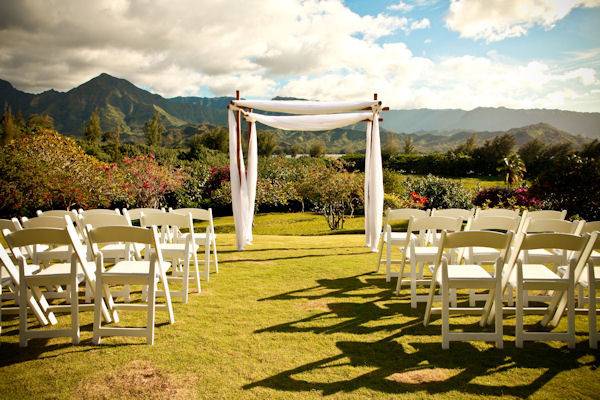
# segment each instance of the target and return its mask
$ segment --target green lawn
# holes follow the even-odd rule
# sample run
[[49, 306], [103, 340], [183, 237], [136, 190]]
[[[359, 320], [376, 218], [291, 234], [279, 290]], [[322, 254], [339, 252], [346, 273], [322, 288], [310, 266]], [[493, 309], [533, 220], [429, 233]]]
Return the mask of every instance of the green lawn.
[[[560, 343], [528, 343], [520, 351], [514, 347], [514, 321], [510, 316], [505, 319], [505, 350], [497, 350], [485, 343], [452, 343], [450, 350], [442, 351], [439, 320], [426, 328], [422, 326], [423, 306], [411, 311], [406, 291], [396, 297], [382, 275], [373, 273], [376, 256], [363, 247], [363, 235], [282, 236], [305, 226], [312, 232], [322, 232], [318, 216], [294, 214], [290, 215], [266, 215], [257, 217], [255, 243], [243, 252], [235, 252], [233, 234], [219, 235], [220, 273], [211, 275], [210, 282], [203, 281], [203, 293], [191, 295], [188, 305], [175, 303], [176, 324], [168, 326], [165, 312], [158, 311], [155, 346], [148, 346], [135, 338], [107, 338], [101, 346], [91, 346], [91, 312], [82, 313], [82, 345], [72, 346], [68, 339], [33, 340], [27, 349], [18, 348], [18, 322], [7, 315], [0, 338], [0, 397], [4, 399], [41, 398], [146, 398], [293, 399], [318, 398], [324, 395], [334, 398], [427, 398], [434, 396], [453, 399], [494, 397], [551, 399], [597, 398], [600, 388], [598, 352], [588, 349], [585, 318], [577, 317], [578, 346], [572, 352]], [[479, 328], [474, 317], [457, 317], [452, 319], [459, 329], [472, 330]], [[122, 312], [125, 322], [142, 323], [143, 316]], [[360, 227], [363, 220], [355, 219], [352, 227]]]

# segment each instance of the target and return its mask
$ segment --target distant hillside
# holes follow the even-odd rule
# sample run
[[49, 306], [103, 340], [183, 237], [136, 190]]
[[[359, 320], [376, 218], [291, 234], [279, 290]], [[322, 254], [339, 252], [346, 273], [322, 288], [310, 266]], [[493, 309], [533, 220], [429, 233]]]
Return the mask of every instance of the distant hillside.
[[452, 134], [459, 130], [486, 131], [502, 131], [514, 128], [543, 123], [551, 125], [561, 130], [591, 138], [600, 138], [600, 113], [586, 113], [558, 110], [536, 109], [528, 110], [501, 108], [477, 108], [470, 111], [456, 109], [440, 110], [425, 109], [407, 110], [394, 110], [384, 113], [384, 121], [382, 126], [392, 131], [408, 133], [433, 132], [444, 134]]
[[[132, 135], [140, 135], [144, 124], [156, 109], [162, 115], [164, 124], [172, 134], [177, 131], [176, 137], [188, 135], [195, 130], [190, 128], [199, 124], [226, 125], [226, 106], [232, 98], [228, 97], [204, 98], [200, 97], [184, 97], [166, 98], [140, 88], [128, 81], [104, 73], [65, 93], [51, 90], [38, 94], [25, 93], [13, 87], [9, 82], [0, 80], [0, 105], [9, 104], [15, 112], [21, 111], [25, 116], [35, 113], [47, 113], [55, 119], [56, 128], [61, 132], [72, 135], [81, 135], [84, 123], [95, 109], [100, 111], [102, 129], [108, 130], [120, 125], [123, 132]], [[556, 110], [518, 110], [503, 108], [478, 108], [471, 111], [454, 109], [444, 110], [419, 109], [415, 110], [393, 110], [384, 113], [383, 127], [389, 131], [407, 134], [418, 134], [414, 141], [424, 149], [442, 149], [455, 144], [461, 138], [469, 135], [474, 131], [483, 132], [478, 136], [483, 139], [502, 131], [523, 127], [529, 129], [527, 135], [535, 135], [533, 126], [540, 126], [544, 137], [553, 142], [561, 135], [577, 134], [592, 138], [600, 138], [600, 113], [584, 113]], [[364, 148], [364, 131], [358, 125], [325, 133], [280, 132], [281, 140], [285, 143], [308, 141], [322, 137], [331, 147], [328, 152]], [[566, 135], [566, 140], [576, 142], [580, 140]], [[557, 128], [555, 133], [551, 133], [549, 126]], [[178, 142], [175, 138], [166, 142]], [[292, 99], [285, 96], [278, 99]]]

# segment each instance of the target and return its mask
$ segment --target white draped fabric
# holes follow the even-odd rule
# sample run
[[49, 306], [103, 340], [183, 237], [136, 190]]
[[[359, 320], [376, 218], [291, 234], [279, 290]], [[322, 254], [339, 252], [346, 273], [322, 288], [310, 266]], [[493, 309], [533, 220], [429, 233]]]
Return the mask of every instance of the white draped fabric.
[[374, 113], [370, 112], [361, 112], [337, 114], [313, 115], [277, 116], [266, 115], [255, 113], [248, 113], [244, 114], [247, 120], [251, 122], [259, 122], [274, 128], [285, 130], [318, 131], [330, 130], [358, 123], [363, 121], [372, 119]]
[[[230, 168], [232, 199], [232, 206], [236, 230], [236, 241], [238, 250], [243, 250], [245, 245], [252, 242], [252, 227], [255, 205], [257, 177], [257, 163], [258, 159], [257, 148], [256, 121], [278, 129], [308, 131], [329, 130], [367, 121], [365, 172], [365, 223], [366, 245], [373, 251], [377, 251], [379, 236], [381, 231], [384, 195], [379, 122], [380, 103], [376, 101], [364, 102], [342, 102], [328, 103], [296, 101], [251, 101], [233, 100], [235, 106], [279, 112], [311, 114], [291, 116], [274, 116], [242, 111], [244, 117], [250, 124], [248, 151], [248, 165], [245, 165], [241, 147], [241, 141], [234, 112], [231, 106], [228, 113]], [[368, 111], [356, 112], [356, 110], [371, 109]]]
[[382, 103], [378, 101], [350, 101], [328, 102], [309, 101], [297, 100], [233, 100], [232, 103], [237, 106], [246, 108], [271, 112], [275, 112], [291, 114], [330, 114], [370, 110], [371, 111]]

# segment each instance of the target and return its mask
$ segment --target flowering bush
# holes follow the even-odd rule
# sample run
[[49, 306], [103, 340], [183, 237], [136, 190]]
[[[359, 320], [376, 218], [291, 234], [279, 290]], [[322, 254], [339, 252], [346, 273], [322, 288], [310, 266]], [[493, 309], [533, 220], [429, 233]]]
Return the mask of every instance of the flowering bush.
[[115, 166], [101, 162], [92, 156], [86, 155], [73, 139], [63, 136], [52, 130], [40, 129], [33, 133], [19, 138], [0, 148], [0, 210], [4, 216], [31, 215], [38, 209], [57, 209], [109, 207], [114, 199], [122, 199], [122, 176]]
[[529, 189], [526, 187], [522, 187], [515, 189], [509, 189], [505, 187], [492, 187], [488, 188], [480, 189], [475, 196], [473, 200], [473, 205], [481, 207], [521, 208], [534, 209], [541, 207], [541, 201], [530, 193]]
[[416, 204], [420, 204], [424, 208], [471, 208], [470, 192], [459, 183], [451, 180], [429, 175], [423, 178], [407, 178], [406, 185], [410, 197]]
[[161, 205], [167, 193], [173, 192], [182, 186], [185, 180], [185, 174], [179, 169], [174, 170], [166, 166], [159, 165], [153, 154], [148, 155], [140, 155], [132, 158], [126, 157], [123, 160], [122, 172], [125, 180], [124, 189], [127, 196], [128, 206], [157, 208]]

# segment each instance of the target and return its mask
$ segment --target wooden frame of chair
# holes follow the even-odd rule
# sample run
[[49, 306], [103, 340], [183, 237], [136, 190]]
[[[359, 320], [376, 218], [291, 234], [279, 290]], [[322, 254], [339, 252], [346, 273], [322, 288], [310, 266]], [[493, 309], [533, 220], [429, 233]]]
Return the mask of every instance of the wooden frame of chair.
[[[574, 270], [574, 281], [576, 286], [587, 288], [589, 292], [588, 304], [587, 308], [580, 306], [575, 309], [575, 313], [582, 313], [587, 314], [588, 318], [589, 334], [589, 344], [591, 348], [597, 348], [598, 340], [597, 322], [596, 317], [599, 311], [596, 307], [598, 301], [596, 294], [600, 280], [600, 267], [596, 267], [591, 255], [595, 251], [600, 250], [600, 231], [595, 231], [583, 234], [586, 237], [590, 237], [584, 250], [580, 252], [575, 268], [571, 263], [568, 270], [564, 267], [560, 268], [563, 275], [569, 275], [570, 270]], [[547, 313], [542, 321], [542, 325], [556, 326], [564, 312], [568, 307], [568, 300], [563, 293], [556, 304], [556, 308]]]
[[[386, 263], [386, 282], [390, 282], [392, 277], [398, 276], [398, 274], [391, 271], [391, 265], [402, 265], [406, 260], [403, 252], [400, 260], [396, 260], [392, 259], [392, 249], [394, 245], [399, 246], [403, 250], [406, 244], [408, 236], [408, 232], [394, 232], [392, 228], [393, 223], [401, 221], [408, 221], [412, 217], [426, 217], [430, 215], [430, 211], [410, 208], [392, 209], [388, 207], [384, 212], [383, 227], [379, 242], [378, 258], [376, 272], [378, 272], [382, 263]], [[384, 248], [385, 246], [386, 259], [382, 261]]]
[[[468, 231], [448, 233], [443, 230], [441, 241], [433, 268], [432, 277], [424, 320], [424, 326], [428, 325], [431, 314], [440, 312], [442, 316], [442, 349], [448, 349], [451, 341], [470, 341], [475, 340], [494, 341], [497, 348], [503, 348], [503, 332], [501, 276], [505, 258], [509, 250], [513, 235], [510, 231], [505, 233], [482, 231]], [[498, 249], [501, 254], [495, 263], [495, 271], [493, 275], [479, 265], [470, 265], [450, 264], [444, 252], [472, 246], [488, 247]], [[491, 307], [492, 303], [496, 305], [495, 322], [495, 329], [493, 333], [485, 332], [450, 332], [449, 315], [455, 313], [481, 314], [485, 316], [485, 307]], [[455, 305], [451, 305], [450, 290], [465, 289], [487, 289], [489, 294], [484, 308], [460, 308]], [[437, 286], [441, 289], [441, 308], [433, 308], [433, 303]]]
[[[103, 336], [126, 336], [145, 337], [148, 344], [154, 344], [155, 312], [156, 308], [166, 308], [169, 316], [169, 323], [175, 323], [166, 272], [170, 265], [163, 260], [156, 227], [148, 228], [125, 226], [96, 227], [88, 232], [96, 262], [96, 293], [103, 293], [112, 318], [115, 322], [119, 322], [118, 310], [141, 311], [147, 311], [147, 323], [145, 328], [117, 327], [106, 327], [102, 325], [100, 296], [96, 296], [94, 303], [95, 307], [93, 337], [93, 342], [99, 345]], [[133, 261], [120, 261], [111, 268], [105, 271], [103, 254], [99, 249], [98, 245], [104, 243], [111, 243], [115, 241], [140, 244], [146, 247], [145, 253], [146, 259]], [[125, 285], [123, 284], [148, 286], [148, 291], [145, 304], [117, 304], [113, 299], [110, 290], [110, 285]], [[156, 304], [157, 286], [161, 281], [166, 304]]]
[[[516, 325], [515, 329], [516, 335], [516, 346], [520, 349], [525, 341], [537, 341], [554, 340], [567, 342], [569, 348], [573, 348], [575, 344], [575, 271], [589, 241], [589, 236], [580, 236], [572, 234], [556, 233], [539, 233], [535, 234], [523, 234], [517, 251], [520, 255], [521, 251], [543, 248], [570, 251], [579, 254], [578, 259], [572, 258], [566, 276], [560, 276], [544, 265], [538, 264], [524, 264], [519, 257], [503, 279], [506, 283], [511, 282], [511, 286], [516, 287]], [[546, 317], [541, 321], [544, 326], [562, 298], [566, 298], [568, 328], [566, 332], [539, 332], [525, 331], [523, 320], [524, 314], [531, 310], [537, 312], [539, 308], [526, 307], [524, 303], [526, 290], [554, 290], [553, 297], [545, 311]], [[558, 319], [562, 316], [563, 308], [560, 312]]]
[[520, 213], [519, 210], [510, 209], [496, 208], [491, 208], [483, 209], [477, 206], [474, 217], [476, 219], [480, 217], [504, 217], [513, 218], [520, 217]]
[[[426, 233], [432, 231], [445, 231], [455, 232], [461, 230], [462, 220], [459, 218], [454, 218], [434, 216], [418, 218], [412, 217], [409, 221], [407, 232], [409, 238], [404, 248], [403, 253], [410, 263], [410, 288], [411, 308], [416, 308], [418, 302], [427, 301], [427, 295], [417, 295], [417, 286], [429, 284], [432, 281], [423, 277], [426, 264], [432, 264], [436, 261], [437, 250], [437, 246], [426, 246]], [[402, 263], [396, 286], [396, 294], [399, 294], [402, 287], [405, 266], [406, 262]], [[453, 300], [455, 303], [456, 293], [453, 293]], [[413, 235], [416, 231], [420, 234], [417, 236]], [[421, 264], [420, 272], [416, 271]]]
[[[182, 290], [172, 292], [173, 296], [181, 297], [183, 303], [188, 303], [189, 284], [189, 280], [195, 278], [198, 293], [201, 293], [201, 287], [197, 253], [194, 237], [194, 229], [192, 216], [189, 212], [187, 215], [174, 213], [154, 213], [147, 215], [142, 213], [141, 224], [142, 227], [156, 226], [162, 229], [172, 230], [176, 234], [180, 233], [180, 228], [187, 229], [189, 234], [182, 244], [178, 237], [174, 237], [173, 243], [160, 242], [160, 246], [163, 258], [172, 260], [172, 274], [170, 279], [182, 279]], [[207, 227], [205, 239], [205, 259], [209, 257], [210, 245], [209, 227]], [[195, 276], [190, 277], [190, 261], [193, 260], [195, 271]], [[179, 272], [179, 267], [181, 258], [183, 261]]]
[[[38, 244], [59, 245], [70, 245], [70, 240], [66, 228], [62, 229], [52, 228], [30, 228], [18, 231], [5, 236], [19, 262], [19, 308], [20, 346], [25, 348], [31, 338], [71, 337], [73, 344], [79, 343], [80, 338], [79, 323], [78, 284], [84, 279], [78, 272], [77, 264], [73, 255], [70, 263], [54, 264], [34, 275], [25, 275], [27, 263], [25, 258], [17, 248], [28, 246], [34, 246]], [[40, 287], [49, 286], [59, 286], [67, 285], [69, 294], [68, 298], [70, 305], [48, 305], [44, 311], [49, 320], [53, 317], [53, 311], [61, 311], [69, 308], [71, 316], [71, 327], [67, 329], [39, 330], [28, 330], [27, 315], [29, 300], [29, 287], [41, 301]]]
[[121, 212], [119, 208], [111, 209], [89, 209], [85, 210], [80, 208], [79, 210], [78, 208], [78, 215], [98, 215], [96, 214], [104, 215], [108, 214], [109, 215], [116, 214], [121, 215]]
[[36, 211], [36, 216], [38, 217], [42, 216], [51, 217], [64, 217], [65, 215], [69, 215], [70, 217], [74, 217], [78, 214], [76, 210], [47, 210], [45, 211], [39, 210]]
[[[169, 208], [169, 212], [186, 215], [187, 214], [191, 214], [193, 220], [206, 221], [208, 222], [208, 228], [206, 233], [195, 233], [193, 235], [196, 245], [206, 246], [206, 236], [210, 236], [208, 242], [210, 247], [211, 245], [215, 264], [215, 272], [218, 273], [218, 261], [216, 239], [212, 209], [186, 208], [175, 209]], [[210, 249], [207, 254], [205, 250], [205, 277], [207, 281], [209, 281], [210, 267]], [[186, 234], [181, 235], [181, 240], [185, 240]]]
[[[16, 307], [5, 309], [4, 313], [19, 313], [19, 304], [20, 272], [18, 267], [16, 266], [6, 250], [0, 242], [0, 263], [8, 275], [0, 286], [4, 286], [8, 282], [11, 290], [10, 296], [1, 296], [0, 299], [11, 298], [15, 303]], [[47, 301], [41, 292], [34, 290], [27, 293], [27, 304], [32, 314], [34, 315], [41, 325], [55, 324], [58, 322], [52, 313], [50, 320], [43, 311], [49, 307]], [[33, 272], [29, 269], [25, 270], [25, 275], [29, 275]], [[44, 307], [39, 305], [44, 303]]]
[[[30, 255], [34, 264], [40, 264], [42, 267], [52, 261], [58, 261], [65, 262], [69, 261], [72, 254], [72, 251], [69, 245], [63, 245], [55, 247], [50, 247], [46, 249], [42, 249], [38, 246], [32, 246], [33, 251]], [[23, 217], [21, 223], [23, 229], [40, 228], [47, 228], [66, 229], [66, 217], [71, 218], [74, 216], [65, 213], [62, 217], [56, 216], [49, 216], [43, 214], [40, 216], [29, 219], [27, 217]]]
[[[468, 224], [470, 220], [474, 218], [474, 215], [476, 210], [475, 206], [471, 209], [450, 208], [446, 209], [436, 209], [434, 207], [431, 211], [431, 216], [441, 216], [453, 218], [461, 218], [463, 223], [463, 224], [467, 223]], [[434, 243], [434, 239], [430, 232], [428, 239], [430, 243]], [[435, 238], [435, 241], [439, 242], [442, 233], [438, 233], [438, 237]], [[466, 225], [462, 226], [466, 228]]]

